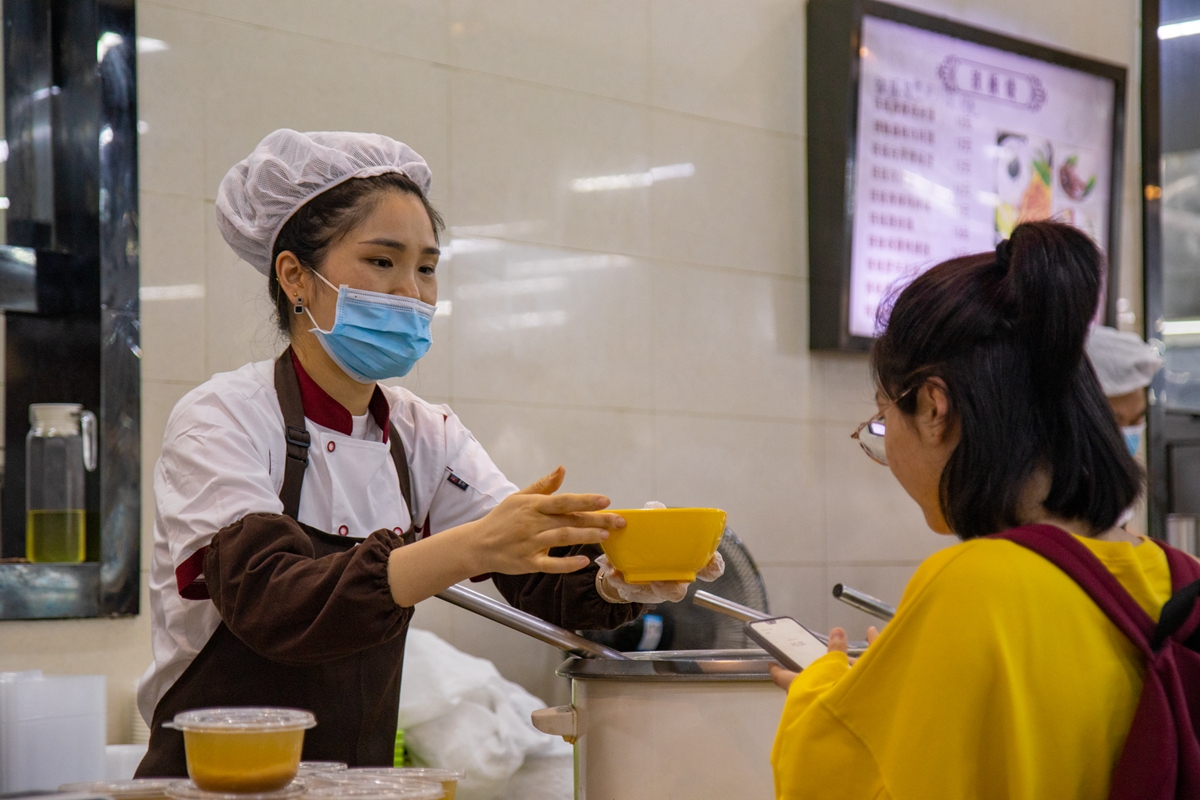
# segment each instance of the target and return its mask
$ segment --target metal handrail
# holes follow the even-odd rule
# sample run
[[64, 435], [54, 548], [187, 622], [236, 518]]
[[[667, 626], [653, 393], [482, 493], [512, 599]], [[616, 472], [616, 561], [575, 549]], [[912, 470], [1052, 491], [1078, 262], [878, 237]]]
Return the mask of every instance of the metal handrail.
[[627, 656], [616, 650], [591, 641], [577, 634], [467, 588], [455, 585], [436, 595], [440, 599], [489, 619], [578, 656], [616, 660], [628, 660]]
[[853, 589], [839, 582], [833, 588], [832, 593], [835, 598], [855, 608], [885, 621], [889, 621], [896, 615], [896, 608], [875, 597]]
[[703, 590], [697, 590], [693, 597], [693, 604], [745, 621], [768, 619], [770, 615]]

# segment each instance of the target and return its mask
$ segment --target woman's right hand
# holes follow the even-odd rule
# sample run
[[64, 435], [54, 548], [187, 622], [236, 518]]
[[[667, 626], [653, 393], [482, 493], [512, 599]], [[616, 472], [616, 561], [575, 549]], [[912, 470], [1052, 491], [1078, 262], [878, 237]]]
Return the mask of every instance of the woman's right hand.
[[589, 556], [551, 557], [548, 550], [557, 547], [598, 543], [607, 538], [609, 530], [624, 527], [625, 520], [616, 514], [597, 513], [609, 506], [611, 500], [600, 494], [553, 494], [563, 483], [566, 471], [561, 467], [507, 498], [471, 526], [475, 529], [469, 539], [479, 573], [523, 574], [532, 572], [569, 573], [587, 567], [591, 562]]

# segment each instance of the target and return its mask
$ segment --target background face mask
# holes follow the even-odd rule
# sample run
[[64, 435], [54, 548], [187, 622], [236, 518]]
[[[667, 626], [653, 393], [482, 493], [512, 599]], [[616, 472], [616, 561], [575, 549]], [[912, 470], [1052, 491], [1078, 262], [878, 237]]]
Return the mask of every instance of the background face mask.
[[1131, 455], [1136, 455], [1139, 449], [1141, 439], [1146, 427], [1145, 423], [1141, 423], [1133, 426], [1122, 427], [1121, 430], [1128, 450]]
[[[350, 288], [343, 284], [339, 289], [334, 325], [329, 331], [321, 330], [305, 307], [314, 327], [310, 329], [317, 337], [328, 354], [346, 373], [359, 382], [366, 383], [406, 375], [420, 358], [425, 355], [432, 343], [430, 325], [436, 308], [417, 299]], [[333, 289], [328, 280], [316, 272], [319, 278]]]

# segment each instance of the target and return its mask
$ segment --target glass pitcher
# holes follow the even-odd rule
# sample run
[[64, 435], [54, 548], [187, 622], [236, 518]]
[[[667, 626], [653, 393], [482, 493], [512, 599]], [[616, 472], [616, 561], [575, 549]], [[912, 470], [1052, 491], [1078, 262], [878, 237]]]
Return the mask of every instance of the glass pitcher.
[[97, 425], [95, 415], [78, 404], [49, 403], [30, 405], [31, 428], [26, 440], [27, 474], [27, 505], [26, 556], [30, 562], [81, 562], [85, 559], [86, 537], [86, 520], [84, 472], [95, 470], [97, 463]]

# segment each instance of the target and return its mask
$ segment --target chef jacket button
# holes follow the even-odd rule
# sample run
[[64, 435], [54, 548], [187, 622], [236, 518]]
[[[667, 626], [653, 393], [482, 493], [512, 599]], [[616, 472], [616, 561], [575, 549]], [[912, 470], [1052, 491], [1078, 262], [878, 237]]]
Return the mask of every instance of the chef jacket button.
[[334, 441], [328, 441], [326, 448], [328, 452], [334, 452], [336, 446]]
[[344, 536], [348, 535], [348, 527], [345, 525], [343, 525], [338, 528], [338, 533], [340, 536]]

